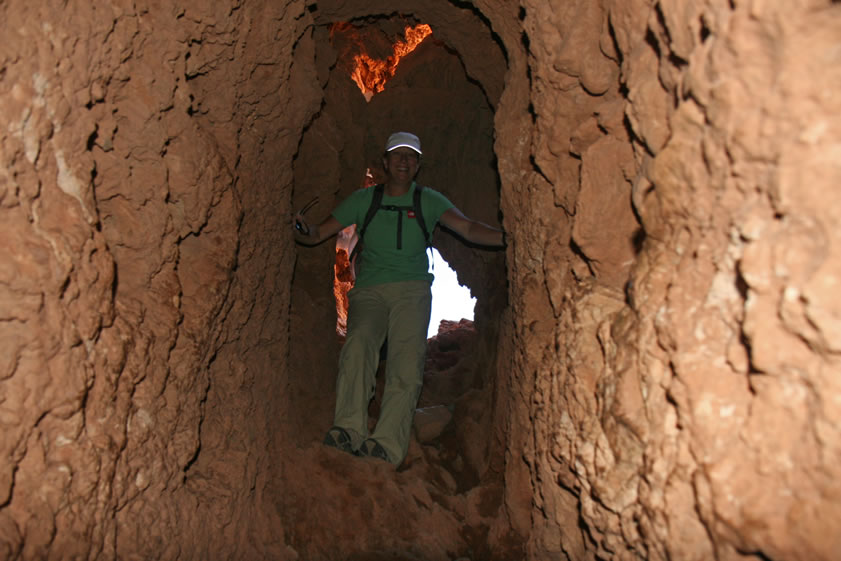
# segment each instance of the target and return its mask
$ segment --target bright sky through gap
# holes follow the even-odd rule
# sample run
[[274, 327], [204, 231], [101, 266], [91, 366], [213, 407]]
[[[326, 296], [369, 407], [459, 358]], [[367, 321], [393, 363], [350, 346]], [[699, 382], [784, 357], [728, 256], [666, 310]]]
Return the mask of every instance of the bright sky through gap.
[[476, 299], [471, 297], [470, 290], [466, 287], [459, 285], [456, 273], [441, 256], [437, 250], [433, 248], [434, 264], [433, 274], [435, 278], [431, 287], [432, 295], [432, 307], [428, 335], [429, 339], [437, 334], [440, 322], [443, 319], [454, 321], [465, 319], [473, 320]]

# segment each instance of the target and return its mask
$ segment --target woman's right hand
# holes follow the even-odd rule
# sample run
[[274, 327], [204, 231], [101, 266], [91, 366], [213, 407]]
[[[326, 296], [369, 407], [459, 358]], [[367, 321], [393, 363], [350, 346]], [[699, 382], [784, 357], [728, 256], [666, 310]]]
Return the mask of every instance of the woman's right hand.
[[304, 219], [303, 215], [300, 213], [295, 213], [293, 220], [293, 226], [295, 230], [296, 234], [304, 236], [309, 236], [311, 232], [309, 226]]
[[335, 235], [342, 229], [342, 225], [331, 215], [326, 218], [322, 223], [315, 225], [311, 225], [305, 222], [301, 213], [295, 213], [293, 220], [293, 229], [296, 241], [305, 245], [310, 246], [317, 245], [327, 239]]

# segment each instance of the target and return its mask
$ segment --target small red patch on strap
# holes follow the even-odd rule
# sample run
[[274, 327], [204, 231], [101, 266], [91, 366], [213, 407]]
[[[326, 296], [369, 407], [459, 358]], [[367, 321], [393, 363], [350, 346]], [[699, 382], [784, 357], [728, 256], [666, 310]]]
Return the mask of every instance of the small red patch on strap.
[[410, 218], [416, 218], [416, 215], [414, 210], [408, 210], [407, 213], [407, 217]]

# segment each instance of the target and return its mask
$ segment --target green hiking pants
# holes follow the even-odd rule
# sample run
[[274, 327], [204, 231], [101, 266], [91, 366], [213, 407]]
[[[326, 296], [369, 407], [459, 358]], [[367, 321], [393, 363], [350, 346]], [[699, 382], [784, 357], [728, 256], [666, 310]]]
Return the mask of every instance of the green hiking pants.
[[422, 387], [428, 327], [431, 308], [430, 282], [424, 280], [389, 283], [360, 288], [355, 287], [348, 293], [349, 303], [346, 341], [340, 353], [334, 426], [341, 427], [349, 432], [355, 450], [368, 435], [368, 407], [376, 388], [376, 373], [379, 362], [380, 349], [387, 336], [387, 357], [384, 392], [378, 421], [371, 437], [385, 449], [392, 463], [399, 465], [406, 456], [415, 409]]

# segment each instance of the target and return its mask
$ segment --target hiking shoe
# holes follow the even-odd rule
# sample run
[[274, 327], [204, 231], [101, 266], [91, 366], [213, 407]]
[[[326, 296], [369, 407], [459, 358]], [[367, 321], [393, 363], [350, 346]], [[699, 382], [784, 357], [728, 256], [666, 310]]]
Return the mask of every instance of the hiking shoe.
[[388, 454], [384, 448], [374, 439], [368, 438], [361, 445], [357, 452], [361, 457], [370, 457], [380, 459], [384, 461], [389, 462]]
[[328, 430], [323, 441], [324, 445], [332, 447], [344, 452], [353, 454], [352, 439], [346, 430], [340, 427], [334, 426]]

